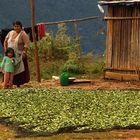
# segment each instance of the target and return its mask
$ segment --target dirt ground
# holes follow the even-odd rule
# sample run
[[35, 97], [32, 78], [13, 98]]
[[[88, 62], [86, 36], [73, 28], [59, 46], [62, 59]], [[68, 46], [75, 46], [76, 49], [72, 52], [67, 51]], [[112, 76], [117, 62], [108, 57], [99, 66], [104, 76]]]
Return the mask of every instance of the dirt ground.
[[[115, 89], [119, 89], [124, 90], [122, 89], [135, 90], [140, 90], [140, 81], [124, 81], [110, 80], [106, 80], [102, 78], [98, 78], [90, 80], [88, 79], [76, 79], [67, 86], [61, 86], [60, 81], [60, 80], [53, 79], [51, 80], [43, 80], [42, 78], [41, 82], [34, 81], [30, 81], [30, 82], [21, 86], [21, 88], [29, 87], [34, 88], [41, 88], [45, 87], [52, 88], [72, 88], [85, 89], [89, 90], [106, 89], [110, 89], [108, 90]], [[0, 89], [2, 89], [3, 84], [1, 81], [0, 85]], [[12, 87], [15, 88], [16, 88], [16, 86]]]
[[86, 79], [77, 79], [75, 80], [67, 86], [61, 86], [60, 82], [58, 81], [60, 80], [53, 80], [55, 79], [49, 80], [41, 80], [41, 82], [39, 83], [35, 81], [32, 81], [24, 85], [23, 87], [34, 87], [39, 88], [43, 87], [56, 88], [75, 88], [91, 90], [104, 89], [110, 89], [108, 90], [115, 89], [119, 89], [124, 90], [122, 89], [135, 90], [140, 90], [140, 82], [138, 81], [121, 81], [109, 80], [105, 80], [101, 78], [99, 79], [94, 79], [90, 80]]

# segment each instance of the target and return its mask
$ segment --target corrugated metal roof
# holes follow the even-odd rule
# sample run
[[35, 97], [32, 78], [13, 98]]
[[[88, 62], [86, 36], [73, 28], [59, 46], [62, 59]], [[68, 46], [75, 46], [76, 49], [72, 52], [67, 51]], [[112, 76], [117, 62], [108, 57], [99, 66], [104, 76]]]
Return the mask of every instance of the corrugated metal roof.
[[101, 0], [97, 3], [102, 4], [111, 4], [124, 3], [131, 3], [140, 2], [140, 0]]

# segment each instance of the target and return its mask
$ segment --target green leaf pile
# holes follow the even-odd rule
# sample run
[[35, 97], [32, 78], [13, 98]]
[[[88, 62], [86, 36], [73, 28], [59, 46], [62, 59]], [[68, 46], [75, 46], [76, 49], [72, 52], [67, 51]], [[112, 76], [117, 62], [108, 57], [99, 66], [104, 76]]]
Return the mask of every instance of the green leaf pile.
[[132, 125], [136, 126], [140, 126], [140, 91], [132, 91], [110, 90], [100, 90], [90, 91], [78, 89], [67, 89], [43, 88], [39, 89], [27, 88], [28, 89], [23, 89], [1, 90], [0, 93], [0, 107], [1, 105], [0, 113], [0, 117], [9, 117], [9, 121], [10, 121], [19, 126], [32, 131], [39, 132], [55, 132], [63, 128], [71, 126], [77, 126], [76, 131], [83, 130], [91, 130], [108, 129], [112, 128], [116, 126], [125, 127]]

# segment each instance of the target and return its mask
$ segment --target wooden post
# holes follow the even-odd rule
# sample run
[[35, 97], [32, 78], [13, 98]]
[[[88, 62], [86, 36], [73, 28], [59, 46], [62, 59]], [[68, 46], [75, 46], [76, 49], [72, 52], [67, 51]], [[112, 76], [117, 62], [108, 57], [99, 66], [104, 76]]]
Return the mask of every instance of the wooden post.
[[78, 59], [82, 58], [81, 57], [81, 53], [80, 40], [80, 34], [78, 28], [77, 22], [74, 22], [74, 25], [76, 37], [76, 43], [77, 51]]
[[35, 9], [35, 5], [34, 7], [35, 3], [34, 5], [34, 0], [31, 0], [31, 8], [32, 22], [32, 35], [35, 49], [35, 53], [34, 51], [35, 55], [35, 63], [36, 69], [37, 81], [40, 82], [41, 82], [40, 73], [39, 60], [38, 53], [38, 49], [35, 35], [35, 27], [34, 29], [35, 25], [35, 11], [34, 13]]

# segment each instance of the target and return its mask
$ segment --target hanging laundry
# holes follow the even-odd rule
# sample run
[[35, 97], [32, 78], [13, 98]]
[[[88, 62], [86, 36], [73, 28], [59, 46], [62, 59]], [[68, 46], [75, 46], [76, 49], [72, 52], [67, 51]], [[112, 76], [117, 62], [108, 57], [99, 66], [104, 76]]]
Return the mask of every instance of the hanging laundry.
[[40, 39], [43, 39], [41, 38], [45, 36], [45, 24], [43, 23], [39, 23], [38, 26], [38, 35]]
[[13, 30], [11, 29], [1, 29], [0, 32], [0, 38], [2, 45], [3, 45], [5, 38], [9, 31]]
[[1, 59], [4, 52], [3, 46], [0, 40], [0, 57]]
[[[7, 29], [1, 29], [0, 32], [0, 38], [2, 45], [3, 45], [5, 38], [9, 31], [14, 30], [11, 28]], [[24, 30], [29, 36], [31, 42], [33, 42], [32, 33], [32, 28], [30, 27], [25, 27]], [[38, 27], [36, 24], [35, 29], [36, 40], [38, 41]]]
[[[24, 30], [28, 35], [29, 37], [31, 42], [33, 42], [32, 32], [32, 28], [30, 27], [25, 27]], [[37, 42], [38, 40], [38, 26], [36, 25], [34, 29], [35, 31], [35, 35]]]

